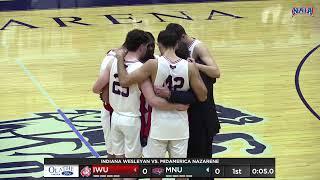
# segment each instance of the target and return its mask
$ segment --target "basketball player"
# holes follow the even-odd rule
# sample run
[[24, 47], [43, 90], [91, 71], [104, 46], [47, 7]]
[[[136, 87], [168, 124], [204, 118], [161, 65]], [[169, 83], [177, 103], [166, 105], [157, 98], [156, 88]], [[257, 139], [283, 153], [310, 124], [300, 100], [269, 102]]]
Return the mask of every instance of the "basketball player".
[[[140, 89], [138, 84], [134, 84], [128, 87], [121, 87], [118, 80], [117, 65], [117, 61], [114, 57], [108, 64], [107, 67], [102, 76], [100, 76], [94, 86], [93, 91], [97, 93], [100, 92], [105, 85], [110, 82], [109, 89], [109, 101], [114, 111], [112, 115], [111, 131], [112, 151], [116, 156], [118, 158], [136, 158], [141, 157], [142, 147], [141, 148], [140, 135], [141, 121], [140, 105], [141, 91], [143, 92], [149, 104], [164, 110], [181, 110], [185, 111], [189, 106], [170, 104], [164, 99], [155, 96], [152, 85], [150, 81], [146, 81], [141, 84]], [[145, 57], [147, 46], [149, 40], [147, 35], [144, 31], [135, 29], [128, 33], [124, 44], [129, 51], [125, 58], [127, 69], [130, 73], [143, 65], [138, 59]]]
[[[111, 126], [110, 122], [111, 118], [111, 113], [112, 115], [113, 110], [109, 104], [109, 95], [108, 91], [109, 87], [107, 84], [99, 93], [100, 95], [100, 99], [101, 99], [103, 103], [103, 107], [101, 110], [101, 123], [104, 137], [107, 153], [107, 157], [109, 158], [113, 158], [115, 157], [112, 152], [112, 147], [110, 136], [110, 130]], [[106, 68], [109, 61], [114, 58], [114, 53], [113, 51], [109, 51], [103, 60], [101, 64], [100, 71], [100, 76], [101, 76]]]
[[[161, 31], [158, 36], [158, 45], [162, 56], [157, 59], [148, 60], [142, 67], [133, 72], [129, 73], [125, 70], [123, 58], [125, 53], [121, 52], [121, 51], [117, 53], [119, 78], [121, 86], [126, 87], [136, 83], [138, 83], [150, 77], [154, 85], [158, 86], [167, 85], [170, 89], [186, 91], [191, 87], [195, 93], [196, 97], [201, 101], [206, 101], [207, 91], [203, 82], [195, 65], [184, 60], [176, 56], [175, 51], [178, 41], [178, 37], [176, 33], [168, 31]], [[187, 150], [189, 134], [188, 119], [187, 111], [178, 111], [174, 110], [170, 111], [164, 111], [157, 108], [153, 108], [151, 118], [151, 127], [150, 134], [147, 145], [144, 149], [144, 157], [151, 158], [164, 158], [167, 150], [171, 158], [187, 158]]]
[[[108, 84], [101, 90], [100, 95], [100, 99], [101, 99], [103, 103], [103, 107], [101, 110], [101, 121], [107, 152], [107, 157], [110, 158], [115, 158], [115, 157], [111, 151], [112, 149], [111, 145], [112, 146], [110, 137], [110, 133], [111, 123], [110, 125], [111, 115], [113, 111], [113, 110], [109, 103], [109, 84]], [[155, 40], [151, 32], [146, 32], [148, 36], [149, 40], [147, 47], [147, 51], [145, 56], [144, 57], [141, 61], [143, 63], [148, 60], [154, 58]], [[106, 68], [109, 61], [114, 58], [115, 54], [113, 50], [110, 50], [105, 57], [102, 62], [100, 69], [100, 75], [102, 76], [104, 71]], [[146, 107], [145, 113], [147, 116], [147, 108], [149, 107]]]
[[[215, 78], [220, 78], [220, 72], [218, 67], [205, 45], [202, 42], [187, 35], [184, 29], [180, 24], [171, 23], [165, 28], [171, 31], [175, 31], [179, 37], [180, 41], [188, 46], [189, 52], [189, 57], [195, 59], [196, 64], [200, 71], [201, 76], [208, 90], [207, 99], [205, 102], [197, 102], [192, 104], [188, 110], [189, 114], [190, 131], [190, 135], [188, 153], [189, 158], [212, 158], [212, 140], [214, 136], [219, 132], [220, 126], [217, 115], [214, 101], [213, 92], [213, 85], [215, 82]], [[193, 101], [192, 96], [186, 96], [186, 93], [182, 92], [171, 92], [171, 96], [168, 97], [170, 93], [160, 92], [166, 90], [160, 89], [156, 89], [156, 94], [170, 99], [171, 102], [182, 103], [190, 103], [190, 101]]]
[[[178, 102], [184, 104], [192, 104], [196, 102], [197, 100], [191, 88], [187, 91], [170, 91], [167, 87], [155, 86], [154, 88], [155, 92], [157, 95], [158, 96], [165, 98], [169, 100], [169, 102], [173, 103], [173, 101]], [[193, 62], [189, 56], [189, 52], [188, 47], [185, 43], [179, 42], [175, 52], [177, 56], [183, 59], [187, 59], [188, 61]]]

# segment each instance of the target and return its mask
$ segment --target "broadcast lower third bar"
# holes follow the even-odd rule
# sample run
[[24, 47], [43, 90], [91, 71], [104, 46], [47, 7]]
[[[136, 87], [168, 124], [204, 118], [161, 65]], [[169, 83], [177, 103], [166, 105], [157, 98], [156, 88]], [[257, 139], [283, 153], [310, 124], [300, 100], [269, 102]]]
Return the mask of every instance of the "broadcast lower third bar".
[[162, 159], [157, 158], [153, 159], [148, 158], [140, 159], [111, 159], [83, 158], [79, 159], [73, 158], [45, 158], [44, 163], [44, 177], [49, 178], [53, 178], [57, 177], [62, 178], [76, 177], [83, 178], [118, 177], [125, 178], [153, 178], [176, 177], [203, 177], [210, 178], [214, 177], [227, 178], [275, 178], [275, 158], [224, 158], [202, 159], [170, 159], [166, 158]]

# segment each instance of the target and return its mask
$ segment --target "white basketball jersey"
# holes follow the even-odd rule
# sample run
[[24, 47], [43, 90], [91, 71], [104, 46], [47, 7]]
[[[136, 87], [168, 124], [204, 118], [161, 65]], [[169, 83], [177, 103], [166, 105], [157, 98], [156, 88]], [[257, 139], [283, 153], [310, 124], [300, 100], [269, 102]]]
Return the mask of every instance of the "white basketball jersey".
[[194, 40], [190, 46], [188, 48], [190, 55], [189, 53], [189, 57], [191, 57], [192, 59], [193, 55], [192, 57], [194, 50], [194, 49], [197, 45], [201, 43], [202, 42], [196, 39], [194, 39]]
[[[117, 64], [117, 60], [113, 62], [110, 73], [109, 92], [109, 102], [114, 111], [121, 115], [133, 117], [137, 117], [141, 116], [140, 109], [140, 100], [141, 92], [139, 88], [138, 84], [134, 84], [129, 87], [125, 88], [126, 87], [121, 87], [119, 81], [118, 77]], [[139, 68], [143, 65], [141, 62], [137, 61], [135, 62], [125, 62], [126, 68], [128, 73], [130, 73]]]
[[104, 70], [105, 70], [107, 66], [110, 61], [110, 60], [115, 59], [115, 52], [113, 51], [109, 51], [103, 60], [100, 67], [100, 74], [102, 74]]
[[[187, 111], [179, 111], [175, 110], [171, 111], [164, 111], [153, 107], [152, 111], [151, 122], [150, 137], [154, 139], [163, 140], [174, 140], [185, 139], [189, 138], [189, 127], [188, 116]], [[158, 65], [157, 74], [153, 85], [160, 86], [166, 85], [173, 90], [185, 91], [189, 90], [188, 62], [182, 59], [174, 64], [165, 58], [166, 57], [161, 56], [158, 60]]]
[[[110, 50], [104, 58], [101, 64], [100, 69], [100, 76], [106, 68], [108, 64], [111, 60], [115, 59], [114, 54], [115, 56], [115, 52], [111, 51]], [[102, 115], [101, 115], [103, 118], [103, 115], [109, 114], [109, 111], [108, 111], [103, 107], [101, 110]], [[108, 119], [107, 117], [106, 119]]]

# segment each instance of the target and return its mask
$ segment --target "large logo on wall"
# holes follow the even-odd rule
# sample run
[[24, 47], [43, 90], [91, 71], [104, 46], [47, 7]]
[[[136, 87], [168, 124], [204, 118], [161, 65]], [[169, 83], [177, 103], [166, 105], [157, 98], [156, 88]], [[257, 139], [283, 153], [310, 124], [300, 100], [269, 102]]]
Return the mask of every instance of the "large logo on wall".
[[[47, 113], [35, 113], [29, 118], [25, 118], [21, 119], [0, 121], [0, 178], [5, 178], [7, 179], [21, 177], [25, 179], [31, 178], [35, 179], [43, 177], [43, 159], [46, 157], [73, 158], [71, 157], [84, 158], [93, 157], [89, 150], [82, 143], [57, 112], [49, 112]], [[66, 116], [70, 119], [79, 132], [84, 136], [95, 150], [102, 156], [106, 155], [103, 133], [100, 121], [100, 111], [94, 110], [75, 110], [73, 111], [65, 112]], [[227, 152], [233, 142], [246, 142], [243, 148], [245, 153], [252, 156], [256, 155], [260, 155], [264, 153], [266, 149], [266, 145], [259, 141], [252, 135], [241, 131], [242, 128], [239, 128], [238, 132], [226, 133], [222, 132], [215, 137], [213, 141], [213, 154]], [[217, 105], [218, 116], [223, 128], [227, 126], [244, 126], [261, 122], [265, 119], [238, 110]]]

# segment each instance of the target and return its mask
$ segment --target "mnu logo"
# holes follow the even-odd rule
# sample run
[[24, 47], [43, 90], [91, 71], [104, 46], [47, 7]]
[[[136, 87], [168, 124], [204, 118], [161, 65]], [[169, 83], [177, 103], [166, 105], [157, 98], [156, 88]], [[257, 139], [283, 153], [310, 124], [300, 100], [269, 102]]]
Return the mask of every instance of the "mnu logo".
[[299, 15], [306, 15], [313, 16], [315, 11], [316, 10], [312, 7], [295, 7], [293, 8], [292, 9], [292, 16]]
[[164, 172], [164, 168], [162, 167], [157, 167], [152, 169], [152, 174], [156, 175], [160, 175], [159, 176], [163, 174]]
[[[77, 137], [65, 122], [63, 118], [56, 112], [49, 112], [45, 113], [34, 113], [32, 117], [12, 120], [0, 120], [0, 178], [8, 179], [17, 177], [27, 179], [42, 179], [45, 167], [43, 164], [43, 158], [92, 158], [93, 156], [87, 148]], [[244, 142], [241, 153], [248, 156], [262, 155], [266, 153], [267, 146], [262, 142], [256, 138], [258, 134], [245, 132], [244, 128], [236, 128], [235, 132], [225, 132], [224, 128], [238, 126], [244, 127], [250, 125], [257, 126], [266, 119], [236, 109], [217, 105], [217, 109], [219, 120], [222, 125], [222, 132], [216, 135], [212, 143], [213, 149], [213, 154], [224, 153], [228, 156], [228, 150], [232, 148], [233, 143]], [[79, 132], [84, 136], [97, 153], [103, 156], [107, 155], [100, 118], [100, 111], [94, 110], [76, 110], [65, 112], [66, 116], [70, 119]], [[64, 176], [72, 176], [77, 174], [78, 169], [69, 172], [69, 168], [52, 168], [47, 170], [48, 173], [59, 173]], [[234, 150], [240, 152], [238, 147]]]

